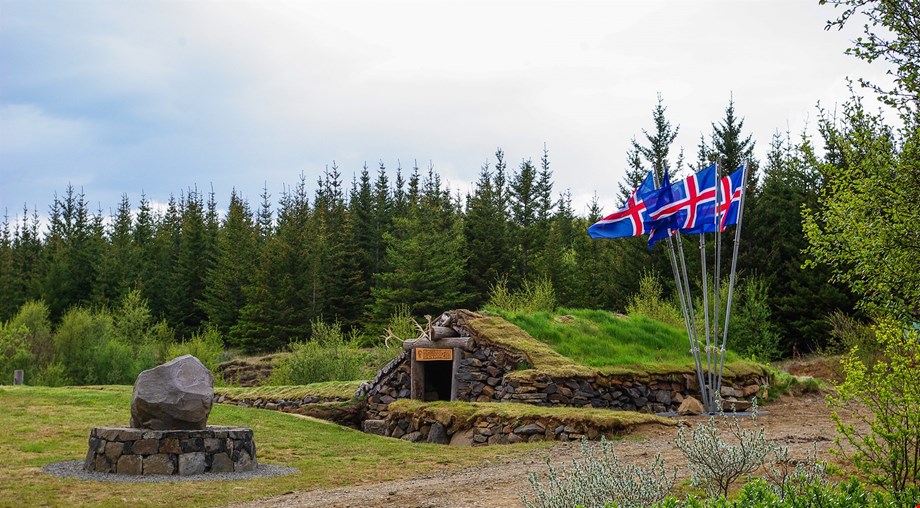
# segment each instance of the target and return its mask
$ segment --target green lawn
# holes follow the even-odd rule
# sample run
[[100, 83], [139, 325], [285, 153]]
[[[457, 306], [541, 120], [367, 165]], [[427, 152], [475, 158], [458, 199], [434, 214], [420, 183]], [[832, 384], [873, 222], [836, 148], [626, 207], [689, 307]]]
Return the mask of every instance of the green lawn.
[[5, 435], [0, 441], [0, 506], [46, 505], [57, 506], [214, 506], [301, 490], [332, 487], [418, 475], [434, 469], [449, 467], [463, 467], [548, 446], [544, 443], [470, 448], [410, 443], [366, 434], [332, 424], [278, 412], [215, 404], [209, 423], [215, 425], [239, 425], [253, 428], [260, 462], [297, 467], [298, 473], [284, 477], [230, 482], [176, 482], [149, 484], [105, 483], [56, 478], [39, 470], [41, 466], [57, 461], [83, 459], [91, 428], [97, 426], [122, 426], [128, 423], [131, 387], [48, 388], [1, 386], [0, 391], [0, 425]]
[[[694, 367], [686, 332], [643, 317], [624, 317], [602, 310], [567, 309], [563, 308], [554, 313], [546, 312], [520, 314], [493, 312], [522, 329], [530, 335], [551, 347], [553, 351], [575, 364], [591, 367], [605, 373], [647, 372], [652, 373], [693, 372]], [[725, 358], [727, 375], [762, 371], [762, 366], [739, 358], [735, 353], [728, 351]], [[558, 366], [558, 360], [549, 362]]]

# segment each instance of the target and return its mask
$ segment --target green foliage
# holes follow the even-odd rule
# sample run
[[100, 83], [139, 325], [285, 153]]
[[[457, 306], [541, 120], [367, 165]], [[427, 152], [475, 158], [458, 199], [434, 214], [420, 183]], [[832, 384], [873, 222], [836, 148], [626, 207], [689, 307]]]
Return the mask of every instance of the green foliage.
[[[881, 486], [892, 492], [904, 491], [908, 486], [916, 487], [920, 482], [920, 378], [917, 374], [920, 367], [920, 332], [914, 329], [906, 329], [897, 321], [888, 319], [879, 321], [875, 328], [877, 338], [882, 347], [884, 359], [872, 365], [866, 365], [860, 358], [856, 347], [844, 361], [845, 381], [837, 387], [837, 394], [828, 397], [829, 404], [835, 410], [832, 415], [837, 424], [839, 453], [852, 461], [857, 468], [866, 475], [870, 483]], [[860, 425], [847, 423], [839, 414], [848, 412]]]
[[33, 363], [33, 357], [29, 350], [27, 339], [28, 333], [28, 329], [24, 325], [14, 326], [11, 324], [0, 324], [0, 384], [12, 384], [13, 378], [13, 374], [15, 370], [22, 370], [27, 371], [30, 376], [33, 372], [28, 372]]
[[917, 29], [916, 16], [920, 9], [920, 3], [916, 0], [897, 1], [897, 2], [873, 0], [820, 0], [820, 4], [830, 4], [836, 7], [844, 7], [837, 19], [828, 21], [826, 29], [836, 28], [841, 29], [855, 15], [863, 17], [863, 36], [857, 38], [846, 52], [870, 63], [881, 58], [894, 66], [895, 70], [889, 70], [886, 74], [893, 76], [893, 87], [885, 90], [878, 85], [863, 79], [859, 80], [862, 85], [876, 92], [885, 103], [900, 109], [907, 114], [920, 112], [920, 33]]
[[751, 277], [739, 283], [735, 293], [739, 297], [737, 304], [733, 304], [734, 310], [731, 317], [729, 328], [729, 335], [733, 349], [743, 356], [764, 361], [770, 361], [780, 357], [780, 336], [768, 303], [768, 286], [764, 279], [756, 277]]
[[581, 441], [581, 460], [573, 460], [570, 468], [560, 472], [547, 458], [549, 473], [543, 484], [533, 472], [529, 476], [530, 484], [534, 492], [532, 500], [523, 494], [520, 499], [526, 508], [564, 508], [575, 506], [590, 508], [612, 505], [624, 508], [645, 507], [663, 500], [673, 487], [676, 477], [676, 467], [669, 473], [659, 453], [649, 465], [621, 464], [611, 442], [603, 438], [598, 445], [585, 440]]
[[657, 277], [647, 271], [639, 281], [639, 291], [631, 299], [627, 307], [627, 313], [631, 316], [644, 316], [650, 319], [681, 329], [685, 328], [685, 322], [680, 312], [674, 303], [663, 298], [663, 289]]
[[920, 490], [914, 488], [902, 493], [893, 494], [870, 491], [855, 478], [843, 484], [828, 484], [821, 482], [807, 484], [783, 497], [764, 479], [754, 479], [743, 486], [735, 499], [727, 499], [722, 497], [703, 499], [692, 496], [682, 500], [671, 497], [654, 506], [654, 508], [794, 508], [815, 507], [838, 508], [870, 508], [913, 507], [920, 495]]
[[807, 376], [795, 376], [780, 370], [773, 370], [771, 367], [770, 378], [769, 397], [765, 400], [772, 401], [782, 395], [789, 395], [796, 396], [806, 394], [818, 394], [824, 392], [828, 387], [822, 380]]
[[394, 217], [392, 230], [384, 234], [386, 249], [384, 260], [387, 269], [377, 275], [376, 284], [372, 291], [374, 299], [374, 314], [379, 322], [383, 321], [401, 304], [409, 305], [414, 315], [435, 315], [447, 309], [455, 308], [466, 300], [463, 293], [465, 260], [463, 231], [458, 211], [450, 200], [449, 194], [441, 187], [440, 178], [430, 169], [424, 184], [424, 194], [419, 198], [417, 203], [410, 206], [405, 215]]
[[490, 287], [488, 306], [507, 313], [522, 313], [551, 312], [555, 310], [556, 304], [555, 292], [551, 282], [544, 278], [533, 281], [527, 280], [519, 291], [510, 289], [507, 277], [502, 277]]
[[208, 368], [212, 373], [216, 373], [218, 364], [227, 359], [223, 349], [223, 342], [221, 334], [216, 328], [208, 327], [203, 331], [195, 333], [189, 339], [171, 344], [167, 347], [167, 352], [163, 360], [167, 361], [183, 355], [189, 354], [194, 356], [200, 360], [204, 366]]
[[[751, 273], [763, 274], [767, 287], [767, 304], [781, 337], [780, 352], [788, 357], [794, 344], [801, 351], [824, 347], [828, 336], [828, 326], [824, 319], [827, 314], [836, 311], [851, 312], [856, 300], [841, 285], [827, 283], [831, 276], [830, 269], [825, 266], [803, 269], [808, 242], [803, 233], [801, 207], [817, 207], [821, 185], [821, 162], [816, 154], [812, 139], [804, 133], [797, 142], [787, 133], [784, 137], [778, 133], [774, 137], [768, 154], [763, 183], [758, 190], [758, 200], [746, 202], [744, 218], [744, 231], [749, 231], [751, 241], [741, 244], [748, 257], [740, 260]], [[771, 241], [757, 241], [767, 237]]]
[[876, 338], [876, 334], [873, 324], [864, 322], [837, 310], [826, 317], [830, 327], [829, 351], [838, 354], [856, 354], [863, 364], [872, 365], [882, 357], [882, 347]]
[[271, 385], [300, 385], [328, 381], [345, 381], [361, 379], [365, 376], [366, 353], [358, 347], [355, 336], [346, 336], [339, 323], [329, 324], [319, 321], [312, 322], [313, 334], [310, 341], [291, 343], [291, 354], [281, 359], [276, 365], [268, 382]]
[[39, 386], [57, 387], [70, 385], [73, 383], [68, 376], [65, 366], [60, 363], [50, 363], [40, 368], [35, 374], [28, 384]]
[[463, 225], [466, 242], [469, 253], [466, 270], [473, 295], [473, 307], [480, 306], [492, 285], [511, 269], [510, 243], [508, 236], [508, 192], [505, 185], [505, 165], [503, 151], [497, 150], [494, 170], [490, 171], [488, 163], [483, 165], [474, 193], [467, 197], [465, 219]]
[[833, 280], [846, 284], [860, 299], [861, 308], [907, 321], [920, 321], [920, 247], [916, 240], [920, 235], [920, 209], [916, 205], [920, 196], [920, 125], [907, 125], [900, 134], [885, 124], [881, 113], [874, 115], [866, 111], [858, 99], [845, 105], [843, 119], [839, 124], [832, 118], [823, 117], [821, 125], [828, 147], [828, 163], [823, 168], [825, 183], [818, 207], [804, 209], [804, 230], [809, 242], [808, 252], [813, 258], [808, 265], [820, 263], [831, 267]]

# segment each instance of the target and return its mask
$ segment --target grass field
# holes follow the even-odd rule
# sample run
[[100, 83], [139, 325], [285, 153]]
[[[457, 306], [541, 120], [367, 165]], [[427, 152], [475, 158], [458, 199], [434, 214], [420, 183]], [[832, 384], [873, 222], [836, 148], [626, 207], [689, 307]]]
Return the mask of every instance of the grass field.
[[2, 386], [0, 390], [0, 426], [6, 435], [0, 440], [0, 506], [18, 507], [28, 505], [76, 506], [212, 506], [285, 493], [290, 491], [332, 487], [418, 475], [433, 469], [470, 466], [486, 460], [518, 454], [549, 445], [545, 443], [471, 448], [410, 443], [366, 434], [337, 425], [278, 412], [223, 405], [214, 405], [208, 424], [253, 427], [260, 462], [295, 467], [301, 471], [290, 476], [231, 482], [174, 482], [150, 484], [105, 483], [56, 478], [39, 470], [41, 466], [57, 461], [84, 459], [90, 428], [98, 426], [122, 426], [128, 423], [131, 387], [42, 388]]
[[[571, 363], [593, 368], [605, 373], [655, 373], [692, 372], [694, 367], [686, 332], [643, 317], [633, 317], [625, 318], [606, 311], [562, 308], [555, 313], [545, 312], [516, 314], [497, 312], [498, 315], [522, 329], [530, 335], [551, 347], [554, 352], [568, 359]], [[762, 366], [739, 358], [734, 352], [726, 351], [726, 375], [762, 371]], [[546, 360], [548, 365], [558, 365], [558, 360]], [[539, 369], [543, 366], [533, 365]]]

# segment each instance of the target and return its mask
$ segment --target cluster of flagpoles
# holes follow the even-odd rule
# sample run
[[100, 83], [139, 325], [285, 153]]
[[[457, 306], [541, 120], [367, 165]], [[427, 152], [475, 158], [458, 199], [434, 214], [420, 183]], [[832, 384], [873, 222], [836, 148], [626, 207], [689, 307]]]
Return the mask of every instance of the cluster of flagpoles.
[[[665, 182], [659, 182], [654, 170], [650, 172], [643, 181], [632, 193], [622, 208], [597, 222], [587, 230], [592, 238], [618, 238], [649, 234], [649, 247], [662, 238], [667, 240], [667, 248], [696, 371], [702, 402], [707, 412], [714, 413], [720, 410], [721, 388], [736, 272], [746, 187], [750, 165], [749, 160], [740, 168], [724, 178], [720, 176], [717, 163], [675, 184], [668, 181], [667, 168], [662, 168]], [[703, 323], [702, 330], [698, 329], [682, 237], [682, 234], [699, 234], [702, 287]], [[736, 224], [727, 298], [723, 309], [721, 294], [722, 232], [725, 226]], [[714, 232], [714, 269], [711, 299], [707, 258], [706, 232]]]
[[[719, 167], [715, 165], [716, 197], [714, 233], [715, 237], [713, 291], [713, 298], [710, 302], [706, 251], [706, 233], [699, 233], [699, 240], [702, 280], [704, 328], [702, 340], [697, 329], [689, 278], [680, 229], [667, 237], [668, 252], [679, 297], [679, 301], [687, 332], [703, 405], [708, 413], [717, 413], [720, 409], [722, 379], [736, 273], [748, 173], [750, 165], [749, 161], [743, 165], [740, 200], [735, 231], [727, 299], [725, 306], [721, 343], [719, 343], [721, 304], [720, 282], [722, 217], [729, 207], [722, 206], [726, 199], [731, 200], [731, 196], [723, 196]], [[705, 362], [699, 347], [704, 344]], [[660, 187], [655, 174], [655, 188]], [[713, 318], [710, 327], [710, 312]]]

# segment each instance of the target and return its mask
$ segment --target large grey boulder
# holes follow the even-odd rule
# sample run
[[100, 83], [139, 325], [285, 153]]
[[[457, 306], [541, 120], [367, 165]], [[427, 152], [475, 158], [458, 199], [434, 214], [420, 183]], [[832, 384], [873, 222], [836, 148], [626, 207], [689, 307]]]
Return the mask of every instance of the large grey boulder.
[[213, 391], [213, 375], [198, 359], [191, 355], [185, 355], [143, 372], [139, 375], [134, 386], [131, 405], [131, 427], [161, 430], [198, 430], [206, 428], [208, 416], [212, 407]]

